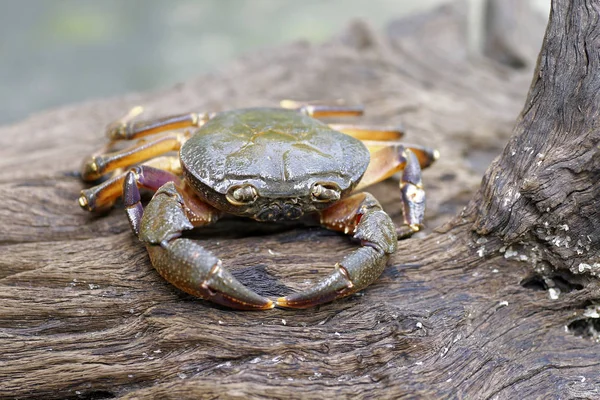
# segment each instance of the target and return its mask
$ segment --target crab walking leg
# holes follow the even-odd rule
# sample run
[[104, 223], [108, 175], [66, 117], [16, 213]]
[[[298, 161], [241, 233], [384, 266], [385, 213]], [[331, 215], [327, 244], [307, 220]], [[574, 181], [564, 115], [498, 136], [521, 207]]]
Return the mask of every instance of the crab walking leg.
[[439, 158], [439, 150], [414, 144], [408, 144], [403, 142], [395, 141], [362, 140], [362, 141], [371, 153], [371, 157], [376, 153], [384, 149], [389, 148], [388, 151], [394, 152], [397, 154], [402, 155], [405, 149], [408, 149], [416, 155], [422, 169], [429, 167]]
[[402, 127], [394, 126], [367, 126], [348, 124], [328, 124], [329, 127], [335, 130], [343, 133], [360, 140], [389, 141], [396, 141], [400, 139], [404, 136], [404, 131]]
[[[175, 183], [169, 182], [160, 188], [145, 209], [135, 206], [137, 210], [134, 218], [130, 219], [134, 232], [138, 229], [140, 240], [145, 243], [152, 263], [161, 276], [178, 288], [192, 295], [232, 308], [250, 310], [260, 310], [273, 308], [273, 302], [255, 293], [242, 284], [222, 266], [222, 261], [192, 240], [181, 238], [183, 232], [197, 226], [207, 225], [216, 221], [219, 215], [219, 211], [195, 198], [188, 195], [180, 186], [176, 187]], [[136, 200], [137, 185], [127, 185], [125, 197], [131, 203]], [[136, 219], [139, 212], [143, 213], [141, 220]]]
[[180, 130], [186, 128], [199, 127], [212, 117], [212, 114], [206, 113], [192, 113], [168, 116], [154, 119], [138, 121], [132, 121], [135, 117], [142, 113], [142, 107], [134, 107], [126, 116], [108, 125], [106, 132], [107, 137], [112, 141], [121, 140], [129, 140], [166, 131], [175, 130]]
[[420, 169], [428, 167], [439, 158], [439, 154], [437, 150], [415, 145], [408, 145], [397, 142], [371, 141], [363, 141], [371, 153], [369, 166], [354, 191], [359, 191], [369, 186], [384, 180], [405, 169], [409, 158], [415, 157], [418, 165]]
[[180, 178], [167, 171], [158, 169], [144, 165], [131, 168], [126, 174], [123, 183], [123, 202], [125, 206], [125, 210], [132, 230], [139, 237], [140, 224], [143, 214], [143, 207], [141, 203], [141, 197], [139, 189], [141, 187], [156, 191], [165, 184], [171, 182], [180, 185], [182, 184]]
[[92, 156], [85, 160], [83, 164], [81, 173], [83, 181], [93, 181], [99, 178], [103, 175], [116, 169], [130, 166], [170, 152], [179, 150], [183, 143], [188, 139], [189, 135], [184, 133], [171, 133], [154, 139], [150, 141], [145, 141], [141, 143], [123, 150], [109, 153]]
[[390, 218], [383, 210], [375, 198], [370, 193], [358, 193], [338, 202], [321, 213], [321, 224], [329, 229], [353, 234], [353, 237], [361, 242], [362, 247], [356, 250], [335, 265], [333, 273], [319, 282], [308, 290], [277, 299], [276, 305], [280, 307], [297, 308], [306, 308], [331, 301], [354, 293], [366, 287], [378, 278], [383, 271], [391, 254], [397, 249], [397, 238], [394, 224]]
[[311, 117], [316, 118], [342, 117], [349, 116], [361, 116], [364, 112], [364, 106], [351, 106], [340, 104], [321, 104], [306, 102], [299, 102], [291, 100], [283, 100], [279, 103], [281, 107], [287, 109], [296, 110]]
[[421, 178], [421, 168], [417, 158], [411, 150], [406, 151], [407, 160], [400, 182], [400, 187], [402, 198], [402, 205], [404, 221], [404, 225], [397, 229], [398, 238], [403, 238], [408, 237], [422, 228], [425, 208], [425, 193]]
[[[98, 185], [92, 187], [81, 191], [78, 201], [79, 205], [86, 211], [102, 211], [111, 207], [118, 198], [122, 196], [123, 192], [123, 183], [129, 171], [117, 173], [114, 176]], [[181, 175], [181, 165], [178, 157], [173, 156], [169, 157], [165, 156], [152, 159], [142, 165], [166, 171], [176, 175]], [[147, 187], [148, 189], [157, 190], [161, 185], [154, 187]]]
[[400, 186], [404, 223], [397, 231], [398, 238], [408, 237], [422, 228], [423, 224], [425, 204], [425, 193], [421, 179], [421, 168], [431, 165], [439, 156], [437, 150], [414, 146], [406, 147], [400, 144], [376, 145], [371, 144], [377, 142], [367, 142], [369, 150], [372, 151], [369, 166], [355, 190], [359, 190], [388, 178], [397, 172], [402, 171], [402, 176], [400, 180]]

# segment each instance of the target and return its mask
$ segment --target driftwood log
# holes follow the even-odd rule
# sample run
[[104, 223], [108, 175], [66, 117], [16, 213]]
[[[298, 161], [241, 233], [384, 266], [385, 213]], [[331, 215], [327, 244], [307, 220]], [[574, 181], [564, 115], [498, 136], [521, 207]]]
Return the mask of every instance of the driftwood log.
[[[5, 398], [470, 398], [600, 398], [600, 347], [598, 343], [600, 288], [600, 212], [595, 200], [600, 197], [600, 2], [596, 0], [554, 0], [546, 35], [529, 92], [525, 99], [534, 61], [538, 38], [502, 36], [498, 23], [491, 23], [485, 58], [468, 51], [465, 39], [465, 13], [461, 4], [392, 24], [382, 35], [357, 22], [337, 38], [323, 45], [300, 43], [247, 56], [227, 69], [159, 93], [92, 102], [41, 114], [0, 131], [0, 397]], [[439, 147], [443, 158], [424, 174], [428, 197], [427, 232], [403, 242], [381, 278], [359, 295], [306, 311], [239, 312], [223, 309], [180, 292], [161, 279], [151, 267], [145, 249], [135, 240], [119, 207], [100, 217], [80, 211], [75, 201], [82, 186], [76, 172], [83, 157], [103, 145], [103, 126], [133, 105], [144, 104], [150, 116], [194, 110], [219, 110], [245, 106], [270, 105], [289, 97], [300, 99], [342, 99], [365, 104], [369, 112], [363, 123], [404, 123], [410, 141]], [[198, 235], [204, 246], [219, 254], [241, 280], [261, 294], [273, 297], [304, 287], [322, 275], [354, 245], [346, 237], [311, 226], [264, 226], [232, 219]], [[397, 222], [401, 221], [397, 183], [392, 180], [374, 187], [372, 191]], [[533, 29], [538, 21], [532, 16], [524, 22]]]

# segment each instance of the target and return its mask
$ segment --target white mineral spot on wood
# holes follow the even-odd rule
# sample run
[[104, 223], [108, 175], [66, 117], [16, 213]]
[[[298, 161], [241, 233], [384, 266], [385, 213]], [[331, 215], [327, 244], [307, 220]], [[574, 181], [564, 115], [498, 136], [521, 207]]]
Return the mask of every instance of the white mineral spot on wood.
[[579, 272], [584, 272], [585, 270], [589, 270], [591, 269], [591, 265], [584, 263], [580, 263], [578, 267]]
[[560, 294], [560, 290], [556, 288], [549, 288], [548, 290], [549, 298], [553, 300], [557, 300], [558, 299]]
[[507, 258], [518, 256], [518, 252], [513, 250], [512, 247], [510, 247], [505, 251], [504, 256], [504, 258], [509, 259]]
[[485, 253], [485, 247], [484, 246], [480, 247], [477, 251], [477, 253], [480, 258], [483, 257], [484, 257]]
[[590, 318], [600, 318], [600, 312], [599, 314], [600, 308], [600, 306], [598, 305], [593, 305], [588, 307], [587, 307], [583, 314], [583, 316]]

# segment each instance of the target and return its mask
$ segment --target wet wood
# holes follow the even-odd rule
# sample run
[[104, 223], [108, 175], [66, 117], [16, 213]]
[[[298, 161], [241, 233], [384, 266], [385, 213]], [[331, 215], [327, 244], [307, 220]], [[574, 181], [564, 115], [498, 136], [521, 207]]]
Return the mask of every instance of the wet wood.
[[[0, 398], [455, 398], [599, 398], [600, 390], [597, 304], [600, 294], [596, 273], [600, 264], [598, 206], [599, 184], [600, 2], [589, 0], [555, 0], [540, 61], [527, 96], [536, 54], [519, 53], [519, 65], [495, 62], [468, 52], [465, 37], [465, 9], [460, 4], [394, 23], [381, 35], [359, 21], [329, 43], [318, 45], [299, 43], [250, 55], [215, 75], [205, 76], [165, 91], [94, 102], [47, 112], [0, 131]], [[117, 207], [104, 216], [92, 216], [79, 209], [75, 200], [83, 186], [76, 173], [84, 156], [103, 145], [103, 126], [135, 104], [145, 105], [150, 116], [268, 104], [290, 97], [301, 99], [343, 99], [367, 105], [368, 113], [361, 122], [386, 125], [403, 123], [408, 132], [407, 141], [439, 147], [442, 157], [424, 176], [428, 197], [427, 232], [402, 243], [382, 277], [359, 295], [311, 310], [252, 313], [222, 309], [182, 293], [162, 280], [150, 265], [146, 251], [131, 235], [122, 209]], [[345, 237], [316, 227], [259, 225], [248, 221], [227, 220], [196, 235], [203, 245], [220, 256], [237, 277], [261, 294], [273, 297], [306, 287], [355, 246]], [[370, 189], [397, 222], [401, 220], [397, 182], [391, 180]]]

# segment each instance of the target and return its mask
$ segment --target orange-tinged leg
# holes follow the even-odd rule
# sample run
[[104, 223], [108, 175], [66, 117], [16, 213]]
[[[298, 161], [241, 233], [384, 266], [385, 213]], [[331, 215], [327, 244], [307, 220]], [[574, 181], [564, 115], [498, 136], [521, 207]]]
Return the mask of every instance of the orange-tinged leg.
[[120, 119], [108, 125], [106, 133], [107, 137], [112, 141], [119, 140], [129, 140], [162, 132], [202, 126], [214, 114], [204, 113], [190, 113], [163, 117], [149, 120], [132, 121], [143, 112], [143, 108], [138, 106], [129, 111], [129, 113]]
[[281, 107], [287, 109], [296, 110], [314, 118], [327, 118], [334, 117], [357, 116], [363, 115], [364, 111], [364, 107], [359, 105], [357, 106], [351, 106], [343, 104], [328, 104], [317, 102], [301, 102], [290, 100], [283, 100], [279, 103]]
[[329, 127], [336, 130], [360, 140], [381, 141], [396, 141], [401, 139], [404, 135], [404, 131], [402, 127], [396, 126], [368, 126], [348, 124], [328, 124]]
[[92, 156], [85, 160], [82, 167], [81, 176], [84, 181], [93, 181], [110, 172], [120, 168], [125, 168], [145, 161], [172, 151], [178, 151], [190, 134], [173, 132], [137, 144], [123, 150]]
[[363, 141], [370, 152], [371, 159], [368, 167], [360, 182], [355, 189], [357, 191], [384, 180], [405, 169], [408, 151], [416, 157], [420, 170], [428, 167], [439, 158], [439, 153], [437, 150], [415, 145], [404, 144], [397, 142], [373, 141]]
[[[364, 115], [364, 107], [360, 105], [350, 106], [339, 101], [330, 103], [316, 102], [300, 102], [292, 100], [283, 100], [279, 103], [282, 108], [294, 110], [315, 118], [345, 117], [349, 116], [352, 117]], [[331, 128], [361, 140], [375, 140], [379, 141], [398, 140], [404, 136], [403, 128], [398, 126], [367, 126], [352, 124], [339, 124], [327, 124]]]
[[[112, 177], [98, 185], [82, 190], [78, 201], [80, 206], [87, 211], [103, 211], [109, 209], [120, 196], [121, 198], [123, 191], [123, 183], [128, 172], [116, 172]], [[166, 171], [176, 175], [181, 175], [181, 165], [178, 157], [174, 156], [164, 156], [152, 159], [144, 163], [143, 165]]]
[[345, 297], [366, 287], [378, 278], [385, 268], [390, 255], [397, 249], [397, 239], [395, 227], [391, 219], [382, 209], [380, 205], [374, 197], [368, 193], [358, 193], [336, 203], [329, 208], [321, 212], [321, 224], [326, 228], [350, 234], [360, 242], [362, 246], [347, 256], [340, 262], [335, 265], [333, 273], [305, 291], [282, 297], [276, 300], [276, 306], [290, 308], [306, 308], [331, 301], [341, 297]]
[[367, 147], [372, 155], [376, 152], [384, 148], [391, 148], [398, 153], [401, 154], [404, 149], [408, 149], [414, 153], [417, 158], [422, 169], [429, 167], [439, 158], [439, 150], [414, 144], [408, 144], [403, 142], [393, 141], [385, 141], [363, 140], [363, 142]]
[[398, 172], [402, 171], [402, 176], [400, 180], [400, 187], [404, 220], [404, 224], [396, 230], [399, 238], [407, 237], [420, 230], [422, 226], [424, 217], [425, 195], [421, 179], [421, 169], [429, 166], [439, 157], [439, 153], [435, 150], [423, 147], [390, 142], [365, 142], [371, 153], [371, 160], [367, 170], [355, 190], [359, 190], [388, 178]]

